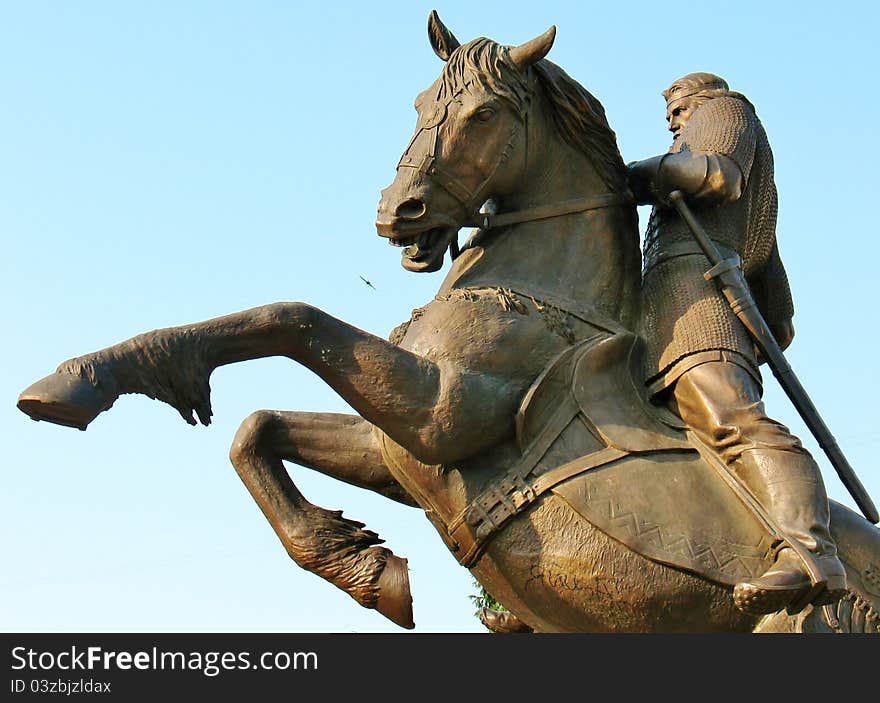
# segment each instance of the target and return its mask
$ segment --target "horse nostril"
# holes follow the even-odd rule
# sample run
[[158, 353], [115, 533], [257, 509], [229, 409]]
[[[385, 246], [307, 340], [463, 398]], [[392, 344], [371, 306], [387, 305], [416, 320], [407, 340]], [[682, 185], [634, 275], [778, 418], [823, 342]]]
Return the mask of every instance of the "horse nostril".
[[411, 198], [404, 201], [398, 205], [395, 211], [396, 216], [404, 219], [415, 220], [425, 216], [427, 209], [425, 203], [418, 199]]

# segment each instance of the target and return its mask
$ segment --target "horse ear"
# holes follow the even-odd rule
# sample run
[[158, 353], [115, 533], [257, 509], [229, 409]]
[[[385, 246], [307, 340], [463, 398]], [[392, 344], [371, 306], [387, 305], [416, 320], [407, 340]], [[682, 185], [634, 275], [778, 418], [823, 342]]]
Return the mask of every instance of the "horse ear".
[[428, 30], [429, 40], [434, 51], [442, 60], [447, 61], [455, 49], [461, 46], [459, 42], [448, 28], [442, 23], [436, 10], [432, 10], [429, 16], [428, 23]]
[[509, 49], [509, 57], [519, 68], [523, 69], [527, 68], [547, 55], [554, 42], [556, 34], [556, 27], [554, 24], [543, 34], [521, 45]]

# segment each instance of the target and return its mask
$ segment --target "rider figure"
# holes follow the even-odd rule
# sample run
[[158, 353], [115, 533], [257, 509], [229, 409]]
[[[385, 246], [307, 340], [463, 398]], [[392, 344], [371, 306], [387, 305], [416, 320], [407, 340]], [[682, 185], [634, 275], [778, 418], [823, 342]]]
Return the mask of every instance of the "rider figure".
[[[653, 400], [668, 404], [704, 442], [713, 448], [783, 530], [814, 554], [828, 586], [814, 603], [835, 602], [845, 593], [845, 573], [829, 531], [829, 505], [820, 472], [813, 458], [785, 426], [767, 416], [763, 403], [759, 358], [751, 338], [714, 284], [702, 277], [709, 265], [686, 225], [665, 199], [672, 190], [681, 190], [726, 259], [739, 254], [744, 272], [760, 309], [782, 348], [791, 343], [793, 307], [787, 279], [776, 244], [777, 193], [773, 177], [773, 159], [767, 136], [751, 102], [715, 74], [692, 73], [674, 82], [664, 93], [673, 142], [667, 154], [628, 164], [629, 184], [639, 204], [654, 204], [645, 237], [643, 286], [644, 332], [647, 344], [647, 381]], [[810, 579], [794, 550], [783, 545], [770, 569], [759, 577], [737, 584], [733, 594], [738, 607], [752, 613], [771, 613], [795, 603], [810, 589]]]

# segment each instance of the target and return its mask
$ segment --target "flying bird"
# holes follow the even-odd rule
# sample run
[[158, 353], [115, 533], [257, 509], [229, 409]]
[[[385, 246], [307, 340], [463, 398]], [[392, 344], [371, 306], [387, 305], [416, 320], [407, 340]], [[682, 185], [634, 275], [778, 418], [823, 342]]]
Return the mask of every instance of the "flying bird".
[[368, 286], [376, 290], [375, 286], [368, 280], [362, 276], [359, 276], [364, 283]]

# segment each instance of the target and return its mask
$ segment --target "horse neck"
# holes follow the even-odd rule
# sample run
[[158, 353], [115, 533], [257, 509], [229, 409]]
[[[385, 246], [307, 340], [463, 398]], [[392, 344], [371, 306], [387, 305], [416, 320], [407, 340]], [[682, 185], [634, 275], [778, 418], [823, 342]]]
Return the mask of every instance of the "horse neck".
[[499, 198], [505, 210], [518, 210], [540, 205], [579, 198], [608, 191], [609, 189], [586, 154], [573, 147], [563, 139], [544, 110], [536, 108], [530, 110], [525, 129], [525, 162], [520, 188]]
[[[497, 285], [552, 298], [575, 301], [592, 307], [631, 329], [638, 313], [640, 260], [637, 220], [634, 206], [611, 206], [514, 225], [488, 234], [482, 246], [466, 251], [457, 259], [442, 289]], [[528, 160], [520, 191], [497, 198], [500, 212], [509, 212], [603, 194], [610, 191], [587, 156], [565, 143], [544, 119], [540, 128], [530, 128]]]

